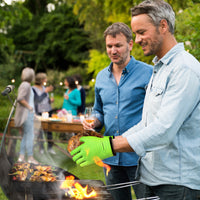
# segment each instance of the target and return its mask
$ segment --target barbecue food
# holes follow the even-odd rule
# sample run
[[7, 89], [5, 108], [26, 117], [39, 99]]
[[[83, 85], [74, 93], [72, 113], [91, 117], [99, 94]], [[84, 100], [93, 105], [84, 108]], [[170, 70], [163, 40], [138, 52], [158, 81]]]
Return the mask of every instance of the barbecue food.
[[23, 181], [40, 182], [52, 182], [56, 181], [56, 167], [37, 165], [26, 163], [15, 163], [11, 170], [10, 171], [9, 175], [11, 175], [13, 181]]
[[87, 132], [83, 133], [78, 133], [77, 135], [73, 136], [69, 139], [67, 148], [68, 152], [70, 152], [74, 149], [81, 145], [83, 143], [78, 140], [83, 136], [90, 136], [103, 137], [101, 134], [94, 131], [87, 130]]

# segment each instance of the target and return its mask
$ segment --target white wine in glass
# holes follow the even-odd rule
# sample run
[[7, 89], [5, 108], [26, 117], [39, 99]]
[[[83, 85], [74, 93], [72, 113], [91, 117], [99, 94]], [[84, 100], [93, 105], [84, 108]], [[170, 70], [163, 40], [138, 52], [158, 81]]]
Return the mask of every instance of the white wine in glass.
[[85, 112], [85, 118], [86, 122], [91, 123], [93, 123], [95, 119], [95, 110], [94, 112], [93, 108], [89, 107], [86, 107]]

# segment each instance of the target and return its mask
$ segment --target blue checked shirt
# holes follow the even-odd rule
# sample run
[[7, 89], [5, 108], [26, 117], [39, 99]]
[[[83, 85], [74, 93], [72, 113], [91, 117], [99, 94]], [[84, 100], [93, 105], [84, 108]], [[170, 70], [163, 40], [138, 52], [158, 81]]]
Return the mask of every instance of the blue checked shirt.
[[[142, 112], [146, 86], [148, 85], [151, 75], [152, 75], [153, 67], [142, 62], [138, 61], [132, 57], [128, 64], [124, 69], [118, 86], [112, 73], [112, 63], [107, 67], [100, 72], [97, 76], [95, 86], [95, 98], [94, 109], [99, 112], [98, 118], [105, 127], [105, 131], [104, 135], [108, 136], [111, 135], [119, 136], [124, 132], [140, 121], [142, 116]], [[134, 151], [130, 153], [117, 153], [117, 155], [110, 158], [104, 160], [104, 162], [110, 165], [131, 166], [137, 165], [138, 157]]]
[[153, 59], [155, 64], [153, 77], [149, 84], [146, 95], [144, 105], [142, 120], [139, 124], [130, 129], [122, 135], [126, 137], [130, 145], [138, 155], [142, 157], [140, 167], [140, 181], [148, 185], [172, 184], [177, 185], [182, 185], [194, 189], [200, 189], [200, 64], [192, 55], [185, 51], [182, 43], [180, 43], [175, 46], [161, 59], [157, 62], [157, 58]]

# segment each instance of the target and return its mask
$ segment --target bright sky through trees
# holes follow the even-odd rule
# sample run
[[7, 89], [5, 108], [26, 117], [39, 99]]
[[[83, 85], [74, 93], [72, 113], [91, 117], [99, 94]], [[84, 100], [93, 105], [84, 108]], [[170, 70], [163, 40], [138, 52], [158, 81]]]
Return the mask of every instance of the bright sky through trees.
[[[20, 1], [18, 0], [4, 0], [6, 3], [10, 5], [12, 1]], [[23, 1], [25, 0], [20, 0]]]

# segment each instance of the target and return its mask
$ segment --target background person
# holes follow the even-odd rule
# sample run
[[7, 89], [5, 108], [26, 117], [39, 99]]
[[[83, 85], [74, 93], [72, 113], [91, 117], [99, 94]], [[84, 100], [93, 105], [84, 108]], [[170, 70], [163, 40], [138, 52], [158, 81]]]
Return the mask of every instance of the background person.
[[[118, 22], [111, 25], [105, 30], [104, 35], [107, 53], [111, 61], [110, 65], [101, 71], [96, 77], [95, 90], [95, 98], [94, 109], [98, 116], [98, 120], [91, 124], [84, 121], [84, 128], [87, 129], [93, 128], [100, 130], [105, 124], [105, 136], [118, 136], [140, 121], [141, 117], [145, 92], [145, 88], [148, 84], [150, 78], [152, 74], [153, 67], [142, 62], [135, 60], [133, 56], [129, 56], [133, 46], [132, 32], [126, 24]], [[107, 185], [127, 182], [135, 180], [135, 174], [137, 166], [138, 158], [137, 154], [134, 151], [129, 153], [118, 153], [113, 157], [104, 160], [105, 163], [111, 166], [111, 170], [108, 175], [105, 175]], [[112, 190], [111, 193], [115, 200], [124, 200], [124, 196], [127, 200], [131, 199], [131, 187], [117, 190]], [[137, 198], [143, 198], [144, 188], [141, 184], [133, 186]]]
[[67, 111], [71, 111], [72, 113], [72, 115], [76, 116], [77, 114], [77, 109], [79, 105], [80, 107], [81, 103], [81, 96], [80, 92], [77, 88], [77, 84], [76, 86], [75, 81], [73, 77], [66, 77], [64, 81], [64, 83], [67, 88], [67, 89], [64, 95], [64, 99], [62, 109], [66, 109]]
[[[84, 166], [91, 163], [91, 158], [96, 154], [96, 150], [100, 151], [102, 146], [106, 147], [103, 154], [99, 157], [104, 158], [112, 155], [112, 148], [114, 152], [124, 152], [134, 151], [141, 156], [141, 162], [138, 176], [140, 181], [147, 185], [146, 190], [146, 197], [155, 196], [159, 196], [161, 200], [195, 200], [200, 199], [200, 167], [199, 163], [200, 159], [200, 139], [199, 135], [200, 131], [200, 64], [191, 54], [184, 50], [183, 44], [177, 42], [174, 36], [175, 18], [175, 14], [170, 5], [162, 0], [147, 0], [132, 9], [132, 15], [131, 26], [135, 36], [135, 42], [141, 45], [146, 56], [155, 54], [156, 56], [153, 61], [155, 63], [153, 76], [148, 86], [144, 104], [142, 121], [137, 125], [130, 129], [121, 136], [117, 137], [109, 142], [107, 138], [97, 140], [92, 138], [92, 143], [96, 144], [91, 146], [91, 138], [86, 139], [82, 138], [81, 141], [85, 140], [84, 145], [74, 150], [73, 154], [79, 152], [74, 159], [76, 162], [80, 163]], [[85, 149], [90, 153], [85, 156]], [[87, 147], [89, 144], [89, 152]]]
[[[48, 112], [49, 113], [49, 117], [51, 117], [53, 111], [51, 105], [51, 103], [55, 100], [52, 98], [50, 98], [48, 93], [53, 91], [53, 86], [51, 86], [45, 87], [44, 84], [47, 83], [47, 77], [46, 73], [37, 73], [35, 79], [35, 85], [32, 87], [35, 95], [34, 94], [34, 98], [35, 108], [36, 114], [42, 116], [43, 111], [44, 112]], [[48, 141], [48, 147], [48, 152], [52, 154], [56, 154], [54, 150], [53, 149], [53, 142]], [[40, 153], [44, 154], [44, 142], [40, 141], [39, 143], [40, 149]], [[52, 132], [48, 132], [50, 131], [46, 132], [48, 140], [52, 140], [53, 138]], [[43, 130], [40, 130], [39, 137], [37, 138], [41, 139], [44, 139], [43, 134]]]
[[25, 155], [27, 153], [29, 163], [38, 164], [38, 162], [33, 158], [33, 154], [34, 134], [34, 94], [31, 87], [31, 82], [33, 82], [35, 77], [35, 73], [33, 69], [27, 67], [22, 70], [21, 77], [22, 82], [19, 87], [18, 90], [17, 103], [14, 120], [16, 128], [17, 127], [21, 127], [22, 125], [23, 133], [23, 134], [20, 146], [20, 153], [19, 157], [17, 161], [20, 162], [26, 162]]

